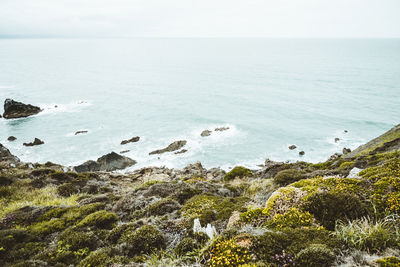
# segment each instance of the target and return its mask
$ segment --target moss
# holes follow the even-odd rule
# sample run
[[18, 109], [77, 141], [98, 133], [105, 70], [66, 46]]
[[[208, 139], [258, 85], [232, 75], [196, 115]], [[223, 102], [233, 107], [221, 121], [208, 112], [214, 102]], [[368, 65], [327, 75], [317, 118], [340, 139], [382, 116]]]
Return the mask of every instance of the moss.
[[157, 215], [161, 216], [172, 212], [180, 208], [180, 207], [179, 203], [174, 200], [170, 198], [165, 198], [153, 204], [148, 207], [148, 211], [150, 215]]
[[79, 227], [86, 226], [92, 226], [103, 229], [112, 229], [115, 225], [118, 220], [118, 218], [116, 214], [111, 212], [108, 212], [104, 210], [102, 210], [93, 213], [85, 217], [78, 225]]
[[296, 256], [296, 266], [305, 267], [327, 267], [332, 266], [333, 263], [336, 257], [335, 256], [331, 249], [329, 249], [326, 245], [322, 244], [311, 244], [310, 246], [300, 251]]
[[112, 265], [111, 258], [110, 253], [111, 255], [111, 249], [109, 248], [105, 248], [92, 252], [84, 259], [78, 264], [78, 267], [107, 267]]
[[4, 175], [0, 175], [0, 187], [3, 186], [7, 186], [11, 185], [14, 181], [14, 178]]
[[343, 164], [342, 162], [338, 168], [341, 170], [346, 170], [350, 169], [354, 166], [354, 162], [343, 162]]
[[287, 170], [283, 170], [277, 173], [277, 174], [274, 178], [274, 182], [282, 186], [287, 185], [300, 180], [306, 178], [305, 172], [300, 170], [294, 169], [289, 169]]
[[400, 259], [396, 257], [392, 256], [393, 257], [387, 257], [379, 259], [376, 262], [378, 263], [379, 267], [399, 267], [400, 265]]
[[63, 246], [68, 246], [70, 251], [77, 251], [81, 249], [89, 248], [91, 250], [97, 248], [98, 244], [98, 240], [95, 234], [92, 232], [83, 231], [73, 227], [67, 229], [59, 235], [59, 240]]
[[92, 213], [102, 209], [105, 207], [105, 203], [94, 203], [86, 205], [80, 206], [70, 208], [63, 214], [61, 218], [69, 224], [75, 224], [86, 216]]
[[60, 218], [64, 213], [68, 211], [69, 208], [63, 207], [55, 207], [46, 212], [41, 216], [37, 219], [38, 222], [51, 220], [51, 219], [56, 218]]
[[359, 218], [368, 214], [364, 204], [360, 200], [358, 197], [351, 194], [345, 193], [339, 194], [341, 193], [320, 192], [322, 193], [317, 193], [309, 197], [303, 206], [305, 210], [309, 211], [323, 226], [330, 230], [333, 230], [335, 226], [335, 222], [338, 220], [351, 220]]
[[138, 228], [138, 224], [136, 223], [129, 223], [127, 224], [123, 224], [119, 226], [114, 228], [113, 230], [109, 232], [106, 238], [107, 241], [113, 244], [117, 243], [120, 238], [123, 234], [125, 232], [133, 232]]
[[177, 200], [180, 204], [184, 204], [186, 201], [194, 196], [202, 193], [202, 191], [201, 190], [190, 187], [181, 187], [174, 193], [173, 198]]
[[195, 239], [187, 237], [188, 238], [183, 238], [175, 248], [174, 250], [177, 255], [182, 256], [189, 252], [190, 252], [196, 249], [200, 248], [200, 245]]
[[46, 248], [46, 244], [41, 242], [27, 242], [29, 243], [24, 243], [18, 244], [18, 246], [8, 253], [8, 258], [13, 260], [14, 261], [19, 260], [23, 260], [28, 259], [44, 250]]
[[59, 219], [52, 219], [54, 220], [40, 222], [35, 224], [30, 227], [30, 231], [35, 235], [39, 236], [40, 237], [44, 237], [49, 234], [60, 231], [64, 229], [65, 229], [65, 224], [63, 220]]
[[121, 237], [121, 241], [126, 243], [129, 247], [129, 255], [133, 256], [134, 255], [146, 254], [158, 249], [162, 249], [166, 247], [166, 241], [164, 235], [160, 231], [149, 225], [145, 225], [135, 231], [125, 231]]
[[283, 214], [276, 214], [272, 219], [272, 220], [267, 222], [267, 225], [271, 227], [280, 229], [285, 228], [311, 227], [314, 223], [314, 217], [309, 212], [305, 211], [303, 211], [295, 207], [293, 207], [287, 211]]
[[10, 256], [10, 253], [12, 250], [16, 245], [30, 242], [34, 240], [34, 235], [33, 237], [31, 233], [24, 229], [9, 229], [5, 230], [0, 230], [0, 262], [1, 264], [1, 259], [5, 259]]
[[7, 186], [8, 187], [0, 187], [0, 198], [10, 198], [10, 196], [12, 196], [15, 191], [15, 189], [11, 187]]
[[227, 181], [234, 180], [235, 178], [239, 178], [250, 177], [253, 175], [251, 171], [251, 170], [248, 169], [244, 167], [240, 166], [236, 166], [229, 172], [224, 176], [224, 180]]
[[79, 192], [79, 189], [72, 183], [67, 183], [60, 185], [57, 189], [57, 193], [62, 196], [66, 197], [70, 196]]
[[251, 209], [247, 211], [240, 214], [240, 220], [241, 222], [250, 223], [257, 225], [266, 220], [266, 218], [262, 213], [263, 209], [261, 208], [254, 208], [256, 209]]

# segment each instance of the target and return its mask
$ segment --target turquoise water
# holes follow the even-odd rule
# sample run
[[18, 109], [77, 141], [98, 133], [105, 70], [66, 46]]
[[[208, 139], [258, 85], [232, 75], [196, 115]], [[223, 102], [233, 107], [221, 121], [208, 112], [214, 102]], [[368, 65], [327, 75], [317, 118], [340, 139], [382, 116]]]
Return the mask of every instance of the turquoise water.
[[[138, 161], [136, 168], [153, 165], [158, 166], [181, 167], [199, 160], [205, 166], [227, 168], [238, 164], [253, 167], [264, 162], [265, 158], [280, 160], [304, 160], [314, 162], [326, 160], [329, 156], [345, 147], [354, 148], [389, 129], [400, 121], [400, 39], [367, 40], [225, 39], [0, 39], [0, 101], [9, 98], [41, 106], [45, 111], [30, 118], [11, 120], [0, 119], [0, 141], [24, 161], [41, 162], [51, 161], [67, 165], [75, 165], [113, 151], [131, 150], [126, 155]], [[188, 140], [186, 154], [147, 155], [152, 151], [180, 139]], [[200, 137], [200, 131], [218, 126], [230, 126], [228, 131], [213, 134], [209, 137]], [[33, 141], [34, 136], [44, 140], [46, 145], [27, 148], [22, 146], [23, 142]], [[121, 146], [120, 141], [137, 135], [141, 137], [140, 142]], [[88, 134], [74, 136], [77, 130], [89, 130]], [[19, 138], [14, 142], [5, 141], [10, 134]], [[291, 151], [286, 147], [295, 143], [299, 149]], [[307, 153], [302, 158], [298, 154], [300, 149]], [[334, 143], [335, 136], [341, 138], [340, 142]]]

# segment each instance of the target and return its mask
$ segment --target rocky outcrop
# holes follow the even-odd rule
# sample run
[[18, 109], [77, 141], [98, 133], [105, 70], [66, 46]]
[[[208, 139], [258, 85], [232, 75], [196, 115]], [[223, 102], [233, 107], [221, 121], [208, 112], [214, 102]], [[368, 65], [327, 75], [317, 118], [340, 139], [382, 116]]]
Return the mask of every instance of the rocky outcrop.
[[210, 136], [212, 132], [213, 131], [207, 130], [205, 130], [201, 132], [203, 133], [199, 134], [203, 137]]
[[343, 156], [343, 158], [352, 158], [363, 155], [372, 155], [378, 153], [391, 152], [396, 151], [400, 151], [400, 123], [390, 130], [386, 132], [380, 136], [361, 146], [349, 153]]
[[10, 141], [15, 141], [17, 138], [13, 136], [9, 136], [7, 140]]
[[138, 142], [140, 139], [140, 137], [138, 136], [134, 137], [131, 137], [133, 138], [127, 140], [123, 140], [121, 143], [121, 145], [124, 145], [129, 143]]
[[78, 166], [74, 167], [75, 172], [83, 172], [104, 171], [111, 171], [124, 169], [128, 167], [132, 166], [137, 163], [136, 161], [127, 157], [123, 156], [120, 155], [114, 152], [105, 155], [97, 159], [97, 161], [90, 160]]
[[351, 152], [351, 149], [349, 148], [343, 148], [342, 152], [343, 154], [347, 154]]
[[22, 118], [30, 116], [37, 114], [41, 111], [40, 107], [34, 106], [29, 104], [25, 104], [20, 102], [15, 101], [11, 99], [6, 99], [4, 103], [4, 110], [3, 117], [6, 119]]
[[37, 138], [35, 138], [33, 142], [27, 143], [23, 143], [24, 146], [29, 146], [27, 147], [31, 146], [35, 146], [44, 144], [45, 143], [41, 140]]
[[157, 154], [161, 154], [167, 152], [171, 152], [176, 151], [180, 149], [184, 146], [186, 145], [187, 141], [183, 140], [179, 140], [181, 141], [176, 141], [172, 143], [165, 148], [153, 151], [148, 154], [150, 155]]
[[1, 144], [0, 145], [0, 162], [7, 162], [11, 163], [16, 164], [20, 162], [19, 158], [11, 154], [11, 152], [5, 147]]

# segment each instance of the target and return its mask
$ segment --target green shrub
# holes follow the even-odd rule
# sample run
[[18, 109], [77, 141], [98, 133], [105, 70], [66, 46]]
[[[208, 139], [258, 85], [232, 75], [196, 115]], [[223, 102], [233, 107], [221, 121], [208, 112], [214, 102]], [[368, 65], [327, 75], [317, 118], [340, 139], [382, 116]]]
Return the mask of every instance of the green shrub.
[[314, 218], [309, 212], [305, 212], [295, 207], [293, 207], [287, 211], [283, 214], [275, 214], [271, 221], [267, 221], [268, 226], [280, 229], [285, 228], [309, 227], [313, 225]]
[[75, 194], [79, 193], [79, 191], [77, 187], [74, 184], [70, 183], [66, 183], [61, 185], [57, 187], [57, 193], [61, 196], [67, 197], [72, 195]]
[[83, 249], [88, 248], [91, 250], [95, 249], [98, 245], [98, 240], [95, 234], [92, 232], [81, 231], [78, 229], [72, 227], [67, 229], [63, 232], [61, 234], [59, 237], [59, 241], [61, 241], [64, 245], [69, 247], [71, 251], [78, 251], [79, 249]]
[[185, 254], [194, 250], [200, 247], [200, 246], [196, 240], [191, 238], [183, 238], [180, 242], [175, 248], [174, 250], [176, 254], [180, 256], [184, 256]]
[[379, 267], [399, 267], [400, 265], [400, 259], [396, 257], [392, 256], [393, 257], [387, 257], [379, 259], [376, 262], [378, 263]]
[[239, 178], [250, 177], [253, 175], [251, 171], [252, 170], [250, 170], [246, 168], [241, 166], [236, 166], [238, 167], [235, 167], [229, 172], [224, 176], [224, 180], [227, 181], [234, 180], [235, 178]]
[[104, 248], [99, 250], [92, 252], [84, 259], [78, 264], [78, 267], [108, 267], [112, 265], [110, 254], [112, 249], [108, 248]]
[[277, 173], [275, 177], [274, 178], [274, 182], [281, 186], [284, 186], [292, 183], [306, 178], [305, 172], [295, 169], [290, 169], [286, 170], [283, 170]]
[[102, 210], [93, 213], [85, 217], [78, 225], [79, 227], [86, 226], [92, 226], [103, 229], [112, 229], [115, 225], [118, 220], [118, 218], [116, 214], [111, 212], [108, 212], [104, 210]]
[[69, 208], [62, 216], [61, 219], [63, 219], [67, 223], [72, 224], [70, 223], [74, 224], [78, 222], [84, 218], [86, 216], [92, 213], [102, 209], [105, 207], [105, 203], [94, 203], [86, 205]]
[[333, 263], [336, 257], [335, 256], [331, 249], [329, 249], [326, 245], [320, 244], [311, 244], [310, 246], [300, 251], [296, 256], [296, 266], [305, 267], [327, 267], [332, 266]]
[[249, 253], [248, 249], [239, 246], [232, 238], [228, 240], [218, 240], [212, 243], [208, 249], [209, 253], [209, 260], [207, 261], [208, 265], [213, 267], [216, 266], [237, 266], [251, 262], [252, 260], [251, 254]]
[[145, 225], [135, 231], [125, 231], [122, 235], [120, 241], [127, 243], [128, 246], [130, 246], [129, 252], [130, 256], [150, 253], [152, 251], [157, 249], [161, 249], [165, 248], [166, 244], [165, 237], [160, 231], [149, 225]]
[[338, 220], [350, 220], [360, 218], [366, 215], [366, 208], [357, 196], [351, 194], [345, 193], [340, 193], [322, 192], [311, 195], [304, 204], [304, 209], [314, 215], [315, 218], [324, 226], [329, 230], [333, 230], [335, 226], [335, 222]]
[[148, 211], [150, 214], [151, 215], [157, 215], [161, 216], [172, 212], [180, 208], [180, 206], [178, 202], [174, 200], [169, 198], [165, 198], [153, 204], [148, 207]]

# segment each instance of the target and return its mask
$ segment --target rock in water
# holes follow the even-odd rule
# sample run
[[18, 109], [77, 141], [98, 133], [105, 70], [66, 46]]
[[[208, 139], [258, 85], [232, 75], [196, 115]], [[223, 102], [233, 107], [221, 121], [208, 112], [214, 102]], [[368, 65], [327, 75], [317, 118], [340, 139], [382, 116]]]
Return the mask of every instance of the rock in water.
[[74, 170], [77, 172], [103, 171], [112, 171], [117, 170], [124, 169], [137, 163], [136, 161], [127, 157], [123, 156], [120, 155], [114, 152], [105, 155], [97, 159], [97, 161], [90, 160], [78, 166], [74, 167]]
[[138, 142], [140, 139], [140, 137], [138, 136], [134, 137], [130, 138], [132, 139], [127, 140], [123, 140], [121, 143], [121, 145], [123, 145], [133, 142]]
[[301, 156], [305, 155], [305, 152], [304, 151], [300, 151], [299, 154]]
[[180, 154], [185, 153], [188, 151], [185, 149], [183, 149], [181, 150], [173, 153], [176, 154]]
[[161, 154], [167, 152], [172, 152], [180, 149], [184, 146], [186, 145], [187, 141], [185, 140], [179, 140], [181, 141], [176, 141], [172, 143], [167, 147], [163, 149], [156, 150], [149, 153], [149, 155], [156, 154]]
[[335, 143], [336, 143], [340, 141], [340, 138], [337, 137], [334, 139]]
[[7, 140], [10, 141], [15, 141], [17, 138], [13, 136], [9, 136]]
[[24, 146], [35, 146], [44, 144], [45, 143], [41, 140], [37, 138], [35, 138], [33, 142], [29, 143], [23, 143]]
[[28, 104], [26, 104], [12, 100], [13, 99], [6, 99], [4, 103], [4, 110], [3, 117], [6, 119], [10, 119], [27, 117], [38, 113], [42, 110], [39, 107]]
[[288, 148], [291, 150], [293, 150], [297, 148], [297, 146], [295, 145], [290, 145]]
[[5, 147], [1, 144], [0, 145], [0, 162], [7, 162], [11, 163], [16, 164], [20, 162], [19, 158], [11, 154], [11, 152]]
[[83, 131], [79, 131], [75, 132], [75, 135], [87, 133], [89, 132], [86, 130], [81, 130]]
[[212, 132], [209, 130], [204, 130], [203, 132], [202, 130], [201, 136], [203, 137], [210, 136]]
[[229, 129], [229, 127], [218, 127], [220, 128], [215, 128], [215, 131], [225, 131]]

